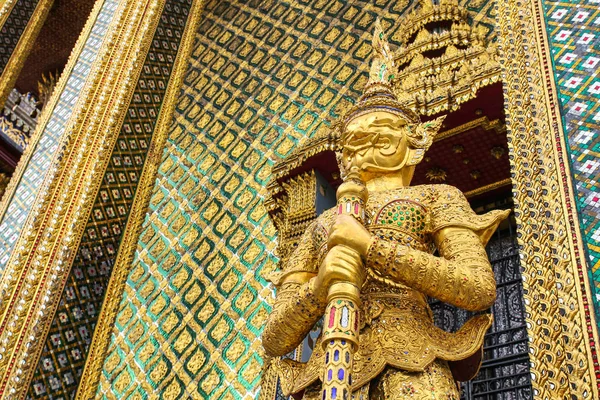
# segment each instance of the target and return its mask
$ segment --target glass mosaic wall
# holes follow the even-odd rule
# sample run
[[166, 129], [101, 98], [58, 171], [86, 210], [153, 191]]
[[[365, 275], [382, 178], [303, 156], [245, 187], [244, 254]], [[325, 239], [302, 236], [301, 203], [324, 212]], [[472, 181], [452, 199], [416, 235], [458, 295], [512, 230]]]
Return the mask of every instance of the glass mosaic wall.
[[83, 369], [88, 350], [122, 235], [144, 165], [158, 116], [171, 75], [174, 62], [188, 17], [192, 0], [168, 0], [166, 4], [135, 90], [96, 200], [57, 311], [53, 321], [38, 365], [28, 392], [28, 399], [70, 399], [75, 395]]
[[[34, 146], [31, 156], [24, 172], [20, 177], [15, 174], [12, 178], [20, 180], [12, 198], [5, 200], [9, 201], [6, 213], [0, 216], [0, 273], [4, 270], [14, 245], [24, 225], [38, 190], [42, 183], [46, 172], [59, 145], [60, 139], [66, 129], [65, 125], [71, 115], [79, 96], [78, 95], [89, 72], [92, 64], [102, 43], [102, 39], [114, 14], [118, 0], [105, 0], [102, 9], [71, 74], [50, 119], [46, 125], [45, 130], [37, 142], [31, 142], [29, 146]], [[26, 152], [24, 158], [30, 153]]]
[[563, 121], [566, 132], [571, 161], [583, 239], [587, 244], [589, 260], [591, 268], [590, 275], [595, 296], [594, 301], [597, 321], [600, 321], [600, 148], [600, 79], [597, 75], [600, 61], [600, 9], [597, 1], [557, 1], [543, 0], [547, 26]]
[[[413, 6], [407, 1], [364, 1], [304, 0], [292, 3], [276, 1], [212, 1], [207, 3], [159, 172], [113, 332], [97, 394], [97, 398], [145, 398], [256, 399], [263, 360], [259, 338], [273, 294], [264, 277], [276, 267], [276, 233], [262, 204], [273, 161], [290, 153], [299, 144], [359, 96], [367, 75], [372, 25], [378, 15], [390, 26], [391, 46], [395, 46], [402, 13]], [[493, 34], [492, 4], [465, 1], [482, 24]]]

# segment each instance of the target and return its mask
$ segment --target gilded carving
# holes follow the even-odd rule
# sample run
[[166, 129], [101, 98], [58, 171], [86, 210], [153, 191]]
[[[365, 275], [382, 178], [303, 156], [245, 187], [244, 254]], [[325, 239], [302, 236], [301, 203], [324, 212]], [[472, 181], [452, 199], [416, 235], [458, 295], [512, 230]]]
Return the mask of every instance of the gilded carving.
[[[467, 10], [459, 5], [458, 0], [443, 0], [436, 4], [430, 0], [422, 0], [418, 9], [412, 11], [404, 18], [403, 25], [407, 27], [397, 39], [404, 44], [397, 51], [395, 56], [397, 65], [402, 69], [396, 80], [397, 96], [423, 115], [434, 115], [441, 112], [457, 110], [461, 104], [475, 97], [478, 89], [500, 80], [500, 65], [497, 60], [497, 48], [486, 39], [487, 29], [481, 25], [469, 23]], [[449, 28], [444, 27], [433, 32], [427, 27], [434, 22], [443, 25], [449, 24]], [[439, 57], [423, 56], [428, 52], [442, 51]]]
[[4, 134], [15, 143], [23, 149], [27, 147], [29, 141], [29, 137], [11, 121], [2, 115], [0, 118], [0, 131]]
[[570, 174], [556, 92], [543, 19], [544, 8], [539, 0], [522, 3], [497, 2], [500, 61], [502, 67], [506, 101], [506, 110], [511, 168], [514, 173], [513, 188], [523, 275], [523, 282], [529, 334], [532, 381], [535, 396], [541, 398], [598, 398], [599, 388], [595, 370], [598, 360], [594, 343], [598, 343], [597, 324], [587, 302], [590, 294], [577, 215], [573, 212], [575, 199], [569, 178]]
[[[393, 94], [391, 82], [398, 73], [381, 26], [377, 21], [373, 39], [374, 55], [369, 79], [362, 97], [343, 117], [340, 124], [342, 153], [340, 160], [343, 174], [349, 174], [338, 190], [338, 206], [325, 212], [307, 227], [289, 256], [282, 261], [281, 271], [271, 277], [279, 292], [263, 333], [263, 344], [269, 356], [282, 356], [295, 348], [321, 316], [325, 315], [323, 337], [306, 364], [284, 359], [275, 362], [284, 395], [303, 395], [303, 399], [333, 399], [353, 393], [354, 398], [398, 398], [407, 383], [416, 398], [459, 399], [454, 380], [468, 380], [476, 373], [484, 335], [492, 320], [487, 314], [470, 319], [455, 335], [434, 327], [426, 297], [430, 296], [469, 310], [486, 310], [495, 301], [495, 281], [484, 247], [499, 223], [508, 215], [508, 211], [495, 211], [479, 216], [472, 211], [463, 195], [455, 188], [443, 185], [409, 186], [415, 167], [422, 159], [442, 124], [442, 118], [425, 123]], [[291, 223], [301, 217], [315, 219], [306, 208], [316, 201], [307, 197], [303, 182], [309, 174], [282, 185], [289, 198], [285, 219]], [[432, 377], [443, 376], [432, 391], [430, 384]], [[440, 257], [432, 256], [435, 247]]]

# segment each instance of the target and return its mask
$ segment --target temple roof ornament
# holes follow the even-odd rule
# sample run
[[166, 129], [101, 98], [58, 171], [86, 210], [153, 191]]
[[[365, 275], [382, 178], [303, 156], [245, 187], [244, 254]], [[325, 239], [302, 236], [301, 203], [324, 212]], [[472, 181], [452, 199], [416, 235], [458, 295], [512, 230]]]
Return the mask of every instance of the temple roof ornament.
[[376, 19], [372, 42], [373, 53], [369, 75], [369, 79], [363, 90], [363, 94], [354, 106], [349, 109], [342, 118], [345, 124], [352, 119], [364, 113], [372, 111], [374, 109], [381, 109], [400, 116], [409, 124], [418, 124], [420, 120], [419, 116], [402, 101], [397, 100], [397, 93], [398, 89], [393, 87], [393, 83], [398, 74], [395, 58], [389, 47], [387, 36], [384, 31], [379, 18]]
[[497, 60], [497, 50], [495, 45], [487, 42], [486, 38], [487, 28], [469, 21], [468, 12], [458, 4], [458, 0], [441, 0], [438, 5], [429, 0], [422, 0], [419, 7], [408, 14], [402, 24], [408, 28], [397, 38], [402, 44], [395, 53], [395, 64], [399, 71], [393, 82], [399, 100], [421, 115], [427, 116], [457, 110], [462, 103], [475, 98], [478, 90], [500, 80], [500, 65]]

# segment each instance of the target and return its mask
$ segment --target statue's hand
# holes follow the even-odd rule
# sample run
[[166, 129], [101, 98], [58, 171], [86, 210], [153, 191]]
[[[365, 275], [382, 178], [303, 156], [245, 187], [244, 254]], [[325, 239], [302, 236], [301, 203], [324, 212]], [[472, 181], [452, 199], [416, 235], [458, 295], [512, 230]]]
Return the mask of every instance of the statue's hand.
[[315, 278], [314, 286], [317, 297], [325, 299], [330, 286], [337, 282], [344, 282], [353, 284], [360, 288], [366, 276], [361, 258], [357, 251], [343, 245], [337, 245], [330, 249], [319, 268], [318, 274]]
[[351, 248], [360, 254], [361, 257], [365, 258], [367, 254], [369, 246], [372, 240], [372, 235], [360, 222], [350, 215], [341, 214], [343, 215], [338, 215], [329, 233], [328, 242], [329, 249], [340, 244]]

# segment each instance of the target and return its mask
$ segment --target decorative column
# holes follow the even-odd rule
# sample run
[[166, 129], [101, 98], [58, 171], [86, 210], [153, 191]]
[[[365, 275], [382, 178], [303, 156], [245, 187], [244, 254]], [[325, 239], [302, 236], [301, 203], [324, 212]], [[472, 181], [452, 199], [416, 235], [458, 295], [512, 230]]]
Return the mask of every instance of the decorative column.
[[0, 107], [2, 107], [14, 85], [19, 74], [32, 48], [36, 38], [55, 0], [0, 0], [0, 36], [2, 40], [0, 44], [0, 76]]
[[[9, 209], [26, 180], [28, 168], [36, 153], [42, 151], [52, 154], [29, 208], [21, 228], [17, 227], [18, 236], [7, 259], [0, 284], [0, 398], [24, 398], [43, 347], [84, 233], [88, 233], [87, 224], [120, 132], [127, 129], [123, 125], [147, 55], [159, 23], [168, 0], [99, 0], [96, 6], [54, 95], [38, 126], [36, 145], [20, 167], [19, 178], [0, 211]], [[52, 148], [42, 149], [46, 138], [54, 140]], [[71, 86], [73, 79], [79, 79], [77, 86]], [[3, 221], [9, 216], [5, 211]], [[164, 74], [164, 68], [157, 73]]]
[[529, 335], [529, 355], [531, 363], [533, 394], [536, 399], [572, 398], [583, 399], [598, 399], [600, 374], [596, 345], [598, 338], [596, 321], [591, 308], [591, 291], [587, 273], [566, 148], [544, 19], [545, 12], [540, 0], [531, 0], [524, 2], [496, 2], [496, 10], [505, 98], [506, 122], [508, 130], [509, 157], [513, 174], [513, 192], [520, 250], [527, 323]]

